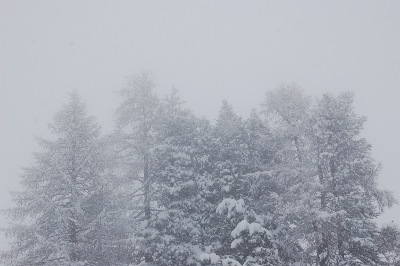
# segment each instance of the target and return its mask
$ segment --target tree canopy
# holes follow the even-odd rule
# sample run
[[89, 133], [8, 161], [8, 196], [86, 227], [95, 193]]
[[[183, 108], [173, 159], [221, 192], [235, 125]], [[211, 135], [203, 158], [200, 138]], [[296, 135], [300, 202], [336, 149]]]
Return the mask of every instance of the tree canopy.
[[200, 118], [184, 107], [176, 89], [164, 98], [159, 98], [155, 91], [156, 85], [149, 74], [144, 73], [133, 77], [120, 92], [121, 102], [115, 113], [115, 131], [112, 135], [102, 136], [98, 125], [93, 117], [86, 114], [85, 105], [76, 93], [71, 94], [69, 102], [56, 114], [49, 128], [54, 137], [50, 140], [38, 139], [42, 151], [34, 154], [35, 163], [25, 169], [20, 181], [25, 190], [12, 194], [16, 206], [4, 211], [14, 223], [3, 231], [12, 241], [10, 249], [1, 254], [1, 259], [8, 265], [197, 265], [235, 265], [239, 266], [276, 265], [400, 265], [400, 230], [394, 225], [379, 228], [374, 220], [386, 209], [397, 202], [389, 192], [378, 189], [377, 182], [381, 167], [372, 158], [370, 144], [361, 135], [366, 118], [356, 114], [353, 107], [353, 94], [348, 92], [337, 95], [324, 94], [318, 99], [309, 98], [296, 84], [284, 85], [267, 93], [260, 111], [253, 110], [246, 120], [235, 113], [233, 107], [224, 100], [216, 123]]

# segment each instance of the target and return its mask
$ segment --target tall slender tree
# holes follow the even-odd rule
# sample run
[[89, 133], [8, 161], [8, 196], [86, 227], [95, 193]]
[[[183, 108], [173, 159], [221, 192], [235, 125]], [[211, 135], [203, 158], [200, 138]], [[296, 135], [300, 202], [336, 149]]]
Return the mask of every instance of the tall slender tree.
[[[144, 72], [140, 74], [132, 77], [129, 82], [119, 93], [122, 98], [122, 102], [116, 112], [116, 128], [115, 137], [118, 157], [122, 172], [127, 182], [125, 185], [125, 198], [128, 203], [128, 210], [130, 215], [133, 235], [140, 232], [139, 221], [150, 220], [152, 212], [153, 193], [153, 185], [156, 179], [155, 170], [157, 166], [154, 159], [154, 149], [156, 145], [156, 126], [159, 120], [160, 106], [160, 102], [154, 90], [155, 84], [149, 73]], [[152, 261], [152, 255], [146, 252], [145, 257], [146, 262]], [[146, 250], [142, 247], [137, 250]]]
[[107, 254], [107, 244], [110, 238], [104, 235], [107, 231], [103, 229], [107, 206], [108, 189], [106, 171], [107, 163], [104, 151], [104, 146], [100, 138], [100, 128], [93, 117], [86, 114], [85, 105], [75, 92], [70, 97], [70, 101], [55, 115], [54, 120], [49, 126], [54, 138], [50, 140], [38, 139], [42, 151], [34, 155], [35, 162], [31, 167], [25, 168], [21, 183], [25, 191], [13, 193], [13, 199], [18, 206], [6, 211], [10, 218], [21, 223], [12, 225], [5, 231], [6, 235], [12, 237], [11, 251], [5, 253], [2, 259], [9, 265], [92, 265], [100, 263], [102, 258], [96, 255], [103, 252]]
[[[310, 119], [311, 99], [305, 95], [303, 91], [295, 84], [285, 84], [272, 91], [267, 92], [264, 105], [267, 123], [271, 126], [271, 145], [274, 156], [270, 168], [271, 180], [275, 186], [276, 200], [273, 204], [273, 209], [272, 214], [276, 228], [277, 236], [279, 240], [281, 253], [287, 263], [298, 261], [302, 260], [302, 256], [309, 251], [303, 249], [305, 243], [310, 231], [309, 221], [314, 220], [316, 204], [314, 198], [315, 191], [319, 185], [314, 176], [314, 171], [311, 166], [310, 145], [310, 138], [307, 130], [310, 123]], [[272, 192], [270, 188], [269, 193]]]

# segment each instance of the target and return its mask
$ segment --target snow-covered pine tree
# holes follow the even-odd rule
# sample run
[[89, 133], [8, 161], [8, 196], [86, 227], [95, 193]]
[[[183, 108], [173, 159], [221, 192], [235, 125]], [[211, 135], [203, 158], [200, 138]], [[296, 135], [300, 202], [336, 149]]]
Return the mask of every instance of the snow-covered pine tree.
[[155, 160], [157, 164], [155, 171], [157, 182], [154, 186], [155, 192], [154, 199], [158, 208], [149, 220], [142, 224], [143, 231], [140, 235], [144, 238], [146, 247], [152, 255], [152, 261], [158, 265], [195, 265], [197, 255], [201, 249], [202, 226], [201, 221], [204, 216], [204, 203], [199, 196], [202, 190], [198, 182], [201, 178], [201, 170], [207, 162], [207, 156], [201, 152], [201, 135], [205, 133], [200, 121], [189, 111], [181, 107], [182, 103], [175, 90], [162, 101], [162, 111], [160, 115], [160, 121], [157, 125], [157, 133], [156, 137], [158, 145], [154, 149]]
[[54, 120], [49, 126], [54, 138], [50, 140], [38, 139], [42, 151], [34, 154], [35, 162], [31, 167], [25, 168], [21, 183], [25, 191], [13, 193], [13, 199], [18, 207], [7, 210], [6, 214], [13, 220], [20, 223], [13, 224], [5, 230], [5, 234], [12, 238], [11, 249], [0, 258], [8, 265], [22, 266], [31, 265], [115, 265], [113, 259], [113, 245], [114, 235], [107, 226], [115, 223], [107, 213], [110, 200], [110, 194], [106, 172], [107, 166], [103, 143], [100, 138], [100, 128], [93, 117], [86, 114], [85, 105], [75, 92], [70, 97], [70, 101], [55, 115]]
[[[213, 130], [212, 148], [210, 156], [214, 166], [212, 173], [214, 185], [212, 188], [213, 200], [216, 211], [217, 206], [226, 200], [232, 200], [234, 203], [237, 200], [243, 200], [244, 195], [249, 189], [241, 171], [241, 167], [245, 167], [245, 153], [241, 152], [244, 150], [244, 123], [241, 117], [234, 112], [232, 107], [225, 99], [220, 109], [219, 115]], [[214, 240], [214, 246], [218, 246], [218, 255], [226, 256], [235, 253], [231, 248], [232, 239], [231, 234], [237, 223], [243, 219], [242, 212], [237, 216], [221, 215], [219, 220], [215, 219], [213, 222], [216, 226], [213, 230], [212, 237]]]
[[267, 93], [264, 105], [267, 123], [271, 125], [272, 141], [272, 149], [275, 155], [270, 167], [270, 174], [276, 187], [276, 200], [273, 204], [272, 216], [276, 227], [275, 231], [279, 240], [281, 256], [287, 264], [298, 261], [304, 261], [303, 255], [308, 253], [308, 240], [311, 230], [309, 224], [314, 218], [318, 206], [314, 198], [319, 185], [315, 175], [310, 154], [310, 138], [308, 132], [310, 120], [311, 99], [295, 84], [283, 85]]
[[245, 120], [245, 144], [246, 150], [245, 163], [246, 167], [243, 171], [247, 173], [262, 171], [265, 170], [265, 166], [271, 164], [276, 155], [274, 152], [274, 146], [271, 129], [268, 123], [262, 120], [259, 113], [256, 109], [253, 109], [250, 114], [249, 118]]
[[267, 184], [270, 179], [265, 170], [271, 159], [271, 155], [268, 141], [270, 136], [268, 129], [254, 110], [248, 120], [244, 121], [234, 113], [231, 106], [225, 100], [221, 109], [214, 131], [214, 147], [215, 153], [212, 160], [216, 165], [213, 175], [220, 191], [220, 199], [217, 211], [221, 216], [215, 236], [219, 237], [217, 254], [221, 256], [221, 262], [224, 263], [230, 260], [247, 265], [278, 265], [280, 261], [274, 241], [268, 217], [273, 210], [265, 207], [271, 202], [267, 195], [274, 189]]
[[213, 174], [220, 185], [221, 196], [229, 196], [237, 199], [241, 198], [248, 189], [244, 180], [243, 176], [246, 166], [247, 149], [245, 129], [244, 123], [241, 117], [234, 113], [232, 106], [225, 100], [224, 100], [220, 110], [220, 113], [214, 128], [213, 137], [213, 161], [215, 165], [215, 170]]
[[393, 265], [397, 266], [400, 265], [400, 231], [399, 226], [393, 223], [383, 225], [375, 239], [375, 242], [377, 246], [380, 260], [380, 265]]
[[[274, 90], [267, 92], [265, 102], [263, 105], [268, 116], [270, 125], [275, 128], [275, 136], [281, 145], [291, 146], [285, 151], [294, 150], [296, 157], [290, 160], [296, 159], [299, 161], [303, 161], [303, 151], [305, 143], [306, 143], [305, 136], [311, 101], [309, 97], [305, 96], [302, 90], [295, 84], [282, 84], [281, 86]], [[289, 155], [292, 156], [293, 152]]]
[[[116, 131], [114, 135], [116, 151], [121, 175], [125, 178], [125, 182], [124, 186], [125, 190], [124, 197], [127, 203], [127, 212], [129, 215], [133, 235], [142, 232], [139, 225], [141, 221], [150, 219], [152, 214], [153, 190], [153, 185], [155, 181], [155, 170], [156, 166], [153, 152], [156, 145], [156, 126], [159, 121], [160, 102], [154, 90], [155, 84], [149, 73], [144, 72], [140, 74], [132, 77], [129, 82], [119, 93], [122, 98], [122, 102], [116, 112]], [[133, 245], [137, 247], [134, 256], [137, 262], [143, 258], [146, 262], [152, 262], [152, 254], [139, 242]], [[133, 237], [134, 241], [140, 238]]]
[[376, 180], [379, 173], [379, 167], [371, 157], [371, 146], [360, 134], [366, 119], [355, 114], [353, 107], [353, 94], [346, 92], [336, 97], [329, 94], [324, 94], [313, 111], [313, 120], [312, 132], [315, 169], [318, 173], [320, 188], [318, 195], [319, 211], [316, 218], [312, 224], [316, 249], [313, 254], [317, 265], [375, 265], [380, 264], [378, 248], [374, 240], [379, 231], [374, 220], [382, 211], [385, 207], [389, 207], [395, 202], [390, 193], [378, 189]]

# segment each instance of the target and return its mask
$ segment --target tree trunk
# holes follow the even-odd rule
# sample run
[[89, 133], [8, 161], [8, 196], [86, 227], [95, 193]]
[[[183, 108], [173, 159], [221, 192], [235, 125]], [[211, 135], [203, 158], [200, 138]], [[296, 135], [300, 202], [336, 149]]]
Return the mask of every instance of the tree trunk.
[[[317, 251], [317, 265], [321, 266], [325, 266], [327, 262], [328, 256], [327, 252], [328, 250], [328, 243], [326, 233], [327, 235], [326, 229], [322, 228], [324, 227], [324, 222], [322, 222], [321, 229], [322, 229], [320, 233], [321, 235], [321, 239], [318, 244]], [[323, 188], [321, 192], [321, 197], [320, 202], [321, 206], [321, 210], [326, 210], [326, 192], [324, 186], [324, 176], [322, 166], [320, 161], [318, 164], [318, 169], [319, 179], [320, 183]]]
[[294, 140], [297, 152], [297, 156], [300, 163], [302, 162], [302, 157], [300, 147], [299, 138], [300, 137], [296, 136], [295, 135]]
[[144, 159], [144, 208], [145, 218], [146, 220], [150, 219], [151, 214], [150, 205], [150, 184], [149, 165], [149, 160], [147, 154]]

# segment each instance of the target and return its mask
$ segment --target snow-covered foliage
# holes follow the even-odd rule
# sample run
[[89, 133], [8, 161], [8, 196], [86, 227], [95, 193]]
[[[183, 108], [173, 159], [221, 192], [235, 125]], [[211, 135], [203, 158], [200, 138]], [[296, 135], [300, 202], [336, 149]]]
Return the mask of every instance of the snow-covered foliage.
[[371, 156], [371, 146], [360, 136], [365, 118], [357, 116], [352, 108], [353, 94], [345, 93], [338, 96], [327, 94], [314, 102], [295, 85], [285, 85], [267, 93], [262, 112], [252, 111], [247, 120], [234, 113], [232, 106], [224, 101], [215, 125], [184, 108], [176, 90], [162, 99], [155, 94], [155, 84], [148, 73], [133, 77], [120, 93], [122, 101], [115, 115], [116, 125], [115, 132], [105, 138], [101, 138], [99, 128], [92, 117], [86, 115], [84, 105], [74, 93], [71, 100], [55, 117], [50, 129], [54, 136], [54, 140], [38, 140], [44, 151], [35, 154], [35, 164], [25, 170], [22, 180], [25, 191], [13, 194], [17, 207], [6, 211], [12, 220], [21, 222], [8, 227], [4, 232], [15, 239], [10, 250], [0, 256], [7, 265], [145, 265], [160, 266], [201, 265], [238, 266], [275, 265], [395, 265], [400, 264], [400, 235], [398, 227], [392, 225], [378, 228], [373, 220], [385, 209], [395, 203], [390, 193], [378, 189], [376, 181], [380, 169]]
[[112, 263], [115, 252], [116, 243], [122, 236], [120, 229], [115, 227], [120, 223], [116, 219], [120, 213], [118, 209], [112, 209], [113, 202], [110, 183], [112, 175], [109, 171], [104, 142], [100, 138], [100, 129], [93, 117], [86, 115], [85, 105], [81, 102], [77, 94], [71, 94], [70, 101], [57, 113], [49, 127], [54, 136], [52, 140], [38, 140], [43, 152], [35, 153], [35, 163], [30, 167], [25, 169], [22, 181], [25, 191], [12, 194], [17, 207], [6, 212], [12, 219], [23, 223], [13, 225], [5, 231], [7, 236], [15, 237], [10, 250], [1, 259], [8, 265], [92, 265], [102, 262]]
[[239, 213], [243, 213], [245, 210], [245, 204], [243, 199], [235, 200], [230, 198], [226, 198], [218, 205], [217, 210], [217, 212], [220, 214], [227, 212], [227, 217], [229, 218], [233, 217], [234, 213], [235, 212]]

